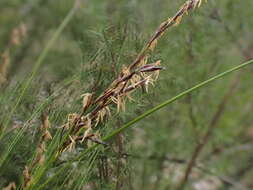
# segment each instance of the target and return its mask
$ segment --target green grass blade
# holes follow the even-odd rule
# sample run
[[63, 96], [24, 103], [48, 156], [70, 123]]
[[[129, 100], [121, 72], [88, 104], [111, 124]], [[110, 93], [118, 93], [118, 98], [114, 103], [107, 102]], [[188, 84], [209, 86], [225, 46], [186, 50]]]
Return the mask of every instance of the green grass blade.
[[102, 139], [105, 141], [106, 141], [110, 139], [128, 128], [134, 124], [142, 120], [148, 116], [159, 110], [168, 105], [185, 96], [213, 82], [226, 76], [251, 64], [253, 64], [253, 59], [250, 60], [244, 63], [234, 67], [211, 78], [192, 87], [177, 95], [172, 98], [169, 99], [154, 107], [129, 122], [120, 128], [114, 131], [110, 134]]
[[[107, 141], [111, 139], [115, 136], [127, 129], [136, 123], [144, 119], [148, 116], [163, 108], [168, 105], [185, 96], [205, 86], [234, 72], [252, 64], [253, 64], [253, 59], [250, 60], [244, 63], [234, 67], [217, 75], [198, 84], [173, 97], [152, 108], [140, 115], [121, 127], [121, 128], [115, 130], [101, 140], [106, 141]], [[77, 160], [79, 160], [88, 152], [89, 152], [98, 146], [99, 145], [93, 145], [95, 146], [91, 147], [79, 156]]]
[[12, 117], [16, 109], [22, 100], [22, 99], [24, 96], [30, 85], [38, 71], [42, 63], [48, 54], [50, 50], [55, 43], [58, 38], [64, 29], [73, 17], [77, 9], [76, 2], [75, 5], [73, 7], [66, 16], [55, 32], [52, 37], [48, 42], [46, 46], [41, 53], [36, 61], [30, 76], [27, 80], [23, 85], [22, 90], [19, 97], [18, 98], [16, 103], [8, 117], [3, 128], [0, 132], [0, 141], [4, 134], [5, 130], [9, 124]]
[[[5, 123], [4, 127], [1, 129], [0, 134], [0, 140], [1, 140], [5, 133], [5, 129], [7, 128], [16, 109], [17, 108], [29, 87], [35, 76], [38, 71], [39, 68], [46, 57], [49, 51], [52, 47], [62, 32], [69, 22], [73, 17], [75, 12], [76, 12], [77, 8], [76, 3], [66, 16], [51, 38], [42, 52], [35, 63], [35, 65], [31, 74], [27, 81], [24, 83], [20, 96], [19, 96], [17, 101]], [[23, 130], [21, 130], [21, 131], [11, 145], [7, 150], [7, 151], [2, 157], [0, 161], [0, 168], [1, 168], [14, 148], [15, 144], [19, 141], [19, 139], [23, 136], [21, 135]]]

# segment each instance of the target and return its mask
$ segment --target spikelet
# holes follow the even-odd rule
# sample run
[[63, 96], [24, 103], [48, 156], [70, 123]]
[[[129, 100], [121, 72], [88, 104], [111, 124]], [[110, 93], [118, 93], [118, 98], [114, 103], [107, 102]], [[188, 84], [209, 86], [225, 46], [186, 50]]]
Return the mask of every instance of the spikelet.
[[97, 126], [100, 122], [104, 122], [105, 120], [105, 116], [109, 116], [111, 114], [109, 109], [110, 108], [106, 106], [106, 107], [103, 108], [97, 112], [97, 116], [95, 120], [96, 122], [95, 121], [95, 126]]
[[125, 110], [125, 102], [124, 97], [119, 95], [120, 96], [112, 97], [111, 99], [117, 106], [117, 110], [118, 114], [122, 109], [123, 113]]
[[9, 49], [8, 49], [2, 54], [1, 59], [2, 57], [2, 63], [0, 65], [0, 84], [5, 82], [6, 81], [7, 73], [8, 68], [10, 64], [10, 58]]
[[154, 51], [155, 47], [157, 46], [158, 40], [156, 39], [152, 41], [149, 45], [149, 50]]
[[145, 79], [145, 83], [143, 85], [145, 89], [146, 92], [148, 92], [148, 89], [150, 83], [153, 87], [154, 85], [154, 78], [153, 80], [151, 75], [147, 76]]
[[[160, 72], [160, 70], [156, 70], [158, 71], [155, 71], [153, 75], [154, 75], [154, 80], [157, 80], [159, 76]], [[159, 67], [161, 64], [161, 60], [159, 60], [155, 62], [155, 65]], [[162, 69], [164, 69], [163, 67]]]
[[139, 66], [143, 66], [143, 65], [147, 64], [148, 60], [148, 56], [145, 56], [140, 62]]
[[67, 148], [67, 149], [70, 153], [74, 148], [75, 150], [76, 142], [76, 137], [73, 137], [69, 135], [69, 140], [70, 138], [71, 142]]
[[42, 141], [47, 141], [52, 139], [52, 137], [49, 131], [50, 126], [49, 117], [47, 115], [43, 115], [45, 116], [42, 116], [42, 123], [41, 127], [40, 127], [43, 134], [42, 137]]
[[12, 30], [10, 43], [13, 45], [17, 46], [21, 44], [21, 42], [26, 35], [27, 31], [26, 26], [24, 23], [21, 23], [21, 24]]
[[130, 73], [130, 71], [128, 67], [124, 65], [122, 67], [122, 71], [121, 71], [124, 76], [131, 74]]
[[23, 172], [24, 180], [24, 187], [28, 187], [29, 186], [31, 181], [31, 177], [30, 172], [28, 166], [25, 166], [25, 168]]
[[173, 26], [178, 26], [181, 22], [183, 15], [181, 15], [177, 17], [176, 16], [175, 23]]
[[92, 130], [92, 124], [91, 126], [92, 123], [90, 118], [88, 116], [86, 119], [85, 126], [82, 127], [86, 129], [85, 130], [82, 140], [80, 141], [83, 142], [91, 132]]
[[139, 82], [142, 78], [141, 76], [136, 74], [137, 75], [135, 75], [130, 79], [130, 83], [133, 85]]
[[92, 103], [92, 100], [93, 94], [89, 93], [86, 93], [84, 94], [80, 97], [84, 97], [83, 98], [82, 104], [83, 108], [84, 113], [89, 107]]
[[80, 117], [80, 115], [76, 113], [71, 113], [73, 114], [68, 114], [67, 121], [68, 122], [61, 127], [65, 129], [68, 130], [72, 127], [73, 127], [74, 122]]
[[[198, 9], [202, 4], [203, 0], [198, 0], [197, 5], [198, 3]], [[204, 1], [207, 2], [207, 0]]]

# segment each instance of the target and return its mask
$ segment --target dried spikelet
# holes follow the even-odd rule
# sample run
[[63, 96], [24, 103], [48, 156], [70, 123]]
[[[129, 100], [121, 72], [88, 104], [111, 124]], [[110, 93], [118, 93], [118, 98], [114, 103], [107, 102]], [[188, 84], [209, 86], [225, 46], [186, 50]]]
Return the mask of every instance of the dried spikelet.
[[121, 71], [123, 75], [129, 75], [130, 73], [130, 72], [129, 68], [124, 65], [122, 67], [122, 71]]
[[16, 46], [20, 45], [23, 38], [26, 37], [27, 31], [26, 25], [23, 23], [21, 23], [18, 27], [14, 28], [11, 35], [11, 44], [16, 45]]
[[67, 119], [69, 123], [73, 123], [78, 117], [79, 119], [79, 114], [75, 113], [71, 113], [73, 114], [68, 114], [68, 119]]
[[145, 91], [148, 92], [148, 89], [150, 83], [153, 87], [154, 85], [154, 80], [150, 74], [149, 76], [145, 78], [145, 84], [144, 82]]
[[98, 118], [99, 118], [99, 122], [103, 122], [104, 120], [105, 115], [106, 117], [107, 112], [105, 108], [103, 108], [103, 109], [99, 111]]
[[124, 91], [125, 88], [127, 84], [129, 79], [127, 80], [126, 81], [121, 83], [114, 89], [114, 93], [112, 94], [118, 94], [123, 91]]
[[42, 143], [43, 141], [47, 141], [51, 139], [52, 139], [52, 137], [49, 131], [50, 125], [49, 118], [48, 116], [44, 114], [42, 117], [42, 121], [41, 130], [43, 134], [42, 137]]
[[38, 160], [38, 164], [41, 165], [43, 165], [45, 162], [45, 155], [41, 155]]
[[198, 0], [197, 5], [198, 3], [198, 9], [201, 5], [202, 3], [202, 0]]
[[169, 21], [170, 23], [170, 18], [168, 18], [167, 21], [162, 22], [159, 27], [160, 28], [161, 28], [165, 27], [168, 23]]
[[110, 117], [111, 116], [111, 112], [109, 106], [107, 106], [103, 109], [105, 109], [108, 116]]
[[[199, 8], [202, 4], [202, 0], [195, 0], [194, 4], [195, 2], [194, 8], [197, 7]], [[206, 2], [208, 1], [206, 0], [205, 0]]]
[[42, 121], [41, 130], [46, 130], [50, 128], [50, 124], [49, 117], [47, 115], [43, 114], [42, 117]]
[[[148, 75], [149, 77], [149, 74], [145, 72], [142, 72], [140, 73], [141, 79], [145, 79]], [[141, 81], [140, 79], [137, 83], [140, 81]]]
[[117, 111], [119, 114], [120, 110], [125, 111], [125, 102], [122, 96], [118, 95], [118, 96], [111, 97], [111, 99], [117, 106]]
[[[157, 80], [159, 76], [160, 72], [160, 70], [156, 70], [153, 75], [154, 75], [154, 80]], [[161, 60], [159, 60], [155, 62], [155, 65], [159, 67], [161, 64]], [[164, 69], [163, 67], [162, 69]]]
[[81, 123], [79, 123], [83, 126], [81, 127], [88, 128], [91, 126], [91, 122], [92, 122], [90, 118], [90, 117], [89, 113], [88, 115], [84, 116], [81, 117]]
[[139, 87], [145, 84], [146, 80], [147, 79], [143, 79], [134, 84], [130, 86], [125, 89], [124, 94], [126, 97], [126, 94], [131, 92], [138, 88]]
[[126, 96], [129, 101], [135, 102], [135, 99], [132, 98], [130, 94], [132, 92], [128, 92], [124, 94], [126, 95]]
[[174, 26], [176, 26], [180, 24], [182, 19], [183, 15], [176, 17], [175, 23]]
[[36, 156], [31, 165], [29, 166], [31, 167], [25, 166], [23, 173], [24, 181], [24, 185], [22, 186], [26, 187], [29, 186], [31, 179], [30, 171], [37, 165], [43, 165], [45, 162], [45, 156], [44, 154], [46, 150], [46, 142], [51, 139], [52, 139], [52, 137], [49, 131], [50, 126], [49, 117], [44, 113], [41, 118], [42, 122], [40, 128], [42, 135], [38, 144], [36, 151]]
[[91, 131], [92, 133], [92, 128], [90, 127], [87, 129], [86, 129], [82, 138], [81, 143], [85, 140], [86, 140], [89, 135], [90, 137]]
[[83, 103], [82, 101], [83, 107], [83, 112], [85, 112], [89, 107], [92, 103], [92, 99], [93, 95], [94, 94], [88, 93], [84, 94], [80, 97], [83, 97]]
[[[198, 5], [199, 8], [202, 4], [202, 0], [199, 0]], [[207, 0], [204, 1], [207, 2]]]
[[45, 143], [40, 143], [37, 148], [37, 154], [40, 155], [41, 155], [45, 152], [46, 148]]
[[15, 190], [16, 188], [16, 184], [14, 182], [10, 182], [12, 183], [8, 183], [10, 184], [2, 189], [4, 190]]
[[24, 187], [28, 187], [31, 181], [31, 177], [30, 172], [28, 166], [25, 166], [25, 168], [23, 172], [24, 180]]
[[[123, 64], [121, 71], [121, 72], [118, 79], [113, 82], [110, 86], [113, 88], [118, 87], [118, 85], [122, 84], [121, 83], [126, 81], [130, 79], [134, 73], [131, 73], [129, 68], [124, 65]], [[109, 92], [113, 90], [111, 89], [108, 90]]]
[[0, 65], [0, 84], [5, 82], [6, 81], [7, 73], [8, 68], [10, 64], [10, 56], [8, 48], [2, 55], [1, 57], [2, 59], [2, 63]]
[[[202, 4], [202, 0], [189, 0], [189, 4], [188, 2], [189, 6], [188, 8], [189, 10], [192, 6], [194, 8], [192, 9], [199, 8]], [[206, 0], [205, 0], [206, 2], [208, 1]]]
[[148, 56], [145, 56], [141, 61], [139, 65], [142, 66], [146, 64], [147, 64], [148, 60]]
[[51, 133], [47, 130], [46, 129], [42, 137], [43, 139], [43, 140], [47, 141], [52, 139]]
[[149, 45], [149, 50], [154, 51], [155, 47], [157, 46], [158, 40], [156, 39], [152, 41]]
[[74, 148], [75, 150], [76, 142], [76, 137], [73, 137], [69, 135], [69, 140], [70, 138], [71, 142], [68, 146], [63, 152], [67, 151], [71, 152]]
[[68, 130], [72, 127], [74, 123], [80, 116], [80, 115], [76, 113], [71, 113], [73, 114], [68, 114], [67, 121], [68, 122], [61, 127], [65, 129]]
[[24, 38], [26, 35], [26, 27], [22, 22], [20, 25], [12, 30], [10, 39], [9, 44], [9, 45], [4, 52], [1, 57], [0, 70], [0, 84], [5, 82], [6, 81], [7, 73], [8, 68], [10, 64], [10, 54], [9, 52], [12, 46], [15, 45], [15, 46], [20, 45], [22, 38]]
[[137, 74], [133, 76], [130, 81], [132, 85], [133, 85], [140, 81], [141, 79], [142, 81], [142, 77], [139, 75]]
[[89, 116], [85, 117], [83, 117], [82, 120], [84, 124], [82, 127], [84, 130], [85, 128], [85, 131], [83, 137], [81, 141], [82, 142], [85, 140], [92, 130], [92, 122]]

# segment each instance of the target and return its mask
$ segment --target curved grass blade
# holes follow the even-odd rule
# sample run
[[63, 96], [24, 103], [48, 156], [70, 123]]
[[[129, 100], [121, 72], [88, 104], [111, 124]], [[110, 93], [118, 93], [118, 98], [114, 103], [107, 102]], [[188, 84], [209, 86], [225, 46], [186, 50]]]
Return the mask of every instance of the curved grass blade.
[[11, 118], [16, 110], [18, 106], [22, 100], [30, 85], [38, 71], [42, 63], [48, 54], [50, 50], [55, 43], [58, 38], [64, 29], [73, 17], [77, 9], [77, 3], [75, 3], [73, 7], [66, 16], [63, 21], [59, 26], [55, 32], [52, 37], [48, 42], [46, 46], [41, 53], [36, 61], [30, 76], [27, 80], [23, 85], [20, 95], [17, 100], [6, 121], [3, 128], [1, 129], [0, 134], [0, 141], [4, 135], [5, 131], [5, 130], [10, 122]]
[[[144, 119], [150, 115], [163, 108], [185, 96], [201, 88], [206, 86], [219, 79], [221, 79], [230, 74], [234, 72], [242, 69], [252, 64], [253, 64], [253, 59], [252, 59], [248, 61], [232, 68], [210, 78], [194, 86], [175, 96], [150, 109], [121, 127], [121, 128], [115, 130], [101, 140], [106, 141], [107, 141], [111, 139], [120, 133], [129, 128], [138, 122]], [[76, 157], [76, 158], [69, 161], [61, 168], [49, 179], [39, 187], [38, 188], [38, 189], [42, 189], [50, 182], [56, 177], [62, 173], [60, 172], [64, 171], [64, 169], [68, 167], [74, 162], [83, 160], [84, 157], [90, 152], [99, 146], [101, 144], [97, 144], [89, 148], [80, 155]]]
[[253, 64], [253, 59], [252, 59], [248, 61], [232, 68], [217, 75], [209, 79], [194, 86], [195, 87], [190, 88], [179, 94], [170, 99], [167, 100], [158, 105], [153, 108], [150, 109], [134, 119], [129, 122], [120, 128], [114, 131], [110, 134], [102, 139], [104, 140], [102, 141], [107, 141], [111, 139], [113, 137], [132, 126], [132, 125], [136, 123], [157, 111], [168, 105], [185, 96], [213, 82], [226, 76], [251, 64]]

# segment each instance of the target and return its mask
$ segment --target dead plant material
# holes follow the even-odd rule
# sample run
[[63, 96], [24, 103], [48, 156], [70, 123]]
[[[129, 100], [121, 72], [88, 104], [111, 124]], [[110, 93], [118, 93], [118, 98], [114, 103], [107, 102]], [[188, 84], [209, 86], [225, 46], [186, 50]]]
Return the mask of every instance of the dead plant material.
[[46, 144], [50, 139], [51, 141], [52, 137], [49, 131], [50, 127], [50, 124], [49, 120], [48, 115], [44, 113], [41, 117], [42, 125], [41, 123], [40, 129], [41, 137], [38, 144], [36, 152], [36, 155], [30, 166], [25, 166], [25, 168], [23, 172], [24, 183], [23, 187], [25, 188], [29, 187], [32, 181], [32, 177], [31, 172], [35, 167], [39, 165], [43, 165], [45, 161], [45, 156], [44, 154], [46, 150]]
[[2, 61], [2, 63], [0, 65], [0, 84], [4, 83], [6, 81], [7, 75], [7, 71], [10, 64], [10, 56], [9, 49], [7, 49], [2, 55], [1, 57]]
[[0, 85], [4, 83], [7, 79], [8, 69], [10, 65], [10, 57], [11, 53], [10, 53], [12, 48], [20, 45], [23, 40], [26, 36], [27, 32], [26, 25], [23, 23], [21, 23], [21, 24], [13, 29], [11, 33], [10, 39], [6, 48], [4, 52], [1, 57], [0, 68]]

